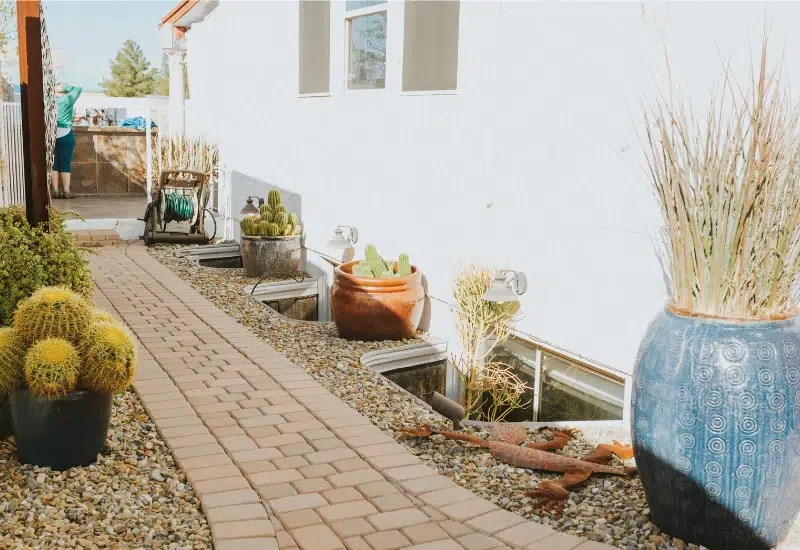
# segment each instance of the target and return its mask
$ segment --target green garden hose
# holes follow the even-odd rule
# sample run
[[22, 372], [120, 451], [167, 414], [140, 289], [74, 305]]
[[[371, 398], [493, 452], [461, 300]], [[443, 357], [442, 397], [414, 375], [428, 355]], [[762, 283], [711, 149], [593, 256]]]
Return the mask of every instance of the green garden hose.
[[175, 222], [183, 222], [192, 219], [194, 212], [194, 208], [192, 200], [188, 197], [174, 193], [168, 193], [163, 196], [165, 202], [164, 217], [164, 223]]

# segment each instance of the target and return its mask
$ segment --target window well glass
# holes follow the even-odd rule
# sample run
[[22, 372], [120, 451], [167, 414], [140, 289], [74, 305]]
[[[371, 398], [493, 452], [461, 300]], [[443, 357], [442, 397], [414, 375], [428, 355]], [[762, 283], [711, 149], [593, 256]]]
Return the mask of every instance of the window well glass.
[[356, 17], [349, 20], [349, 50], [348, 89], [378, 89], [385, 88], [387, 19], [386, 11], [373, 14]]
[[346, 10], [349, 11], [378, 5], [385, 4], [387, 0], [346, 0]]

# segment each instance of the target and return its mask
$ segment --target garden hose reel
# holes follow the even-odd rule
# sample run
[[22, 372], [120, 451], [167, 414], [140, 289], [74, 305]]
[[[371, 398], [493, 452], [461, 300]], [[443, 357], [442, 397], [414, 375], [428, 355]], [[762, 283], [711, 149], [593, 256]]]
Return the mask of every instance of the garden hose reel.
[[[147, 247], [157, 243], [192, 244], [207, 244], [216, 235], [216, 221], [207, 207], [209, 198], [208, 175], [203, 172], [181, 169], [161, 170], [158, 182], [151, 194], [151, 201], [148, 205], [143, 219], [145, 226], [144, 240]], [[205, 230], [205, 220], [207, 212], [214, 224], [213, 234], [209, 237]], [[188, 224], [188, 230], [168, 230], [167, 223], [181, 223]]]

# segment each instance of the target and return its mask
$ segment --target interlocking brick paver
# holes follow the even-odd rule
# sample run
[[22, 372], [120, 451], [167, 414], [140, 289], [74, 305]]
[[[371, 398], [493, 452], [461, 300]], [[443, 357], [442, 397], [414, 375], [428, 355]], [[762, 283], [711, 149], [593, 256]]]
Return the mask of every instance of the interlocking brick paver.
[[305, 370], [297, 366], [225, 314], [135, 244], [124, 249], [108, 248], [92, 259], [99, 303], [129, 325], [140, 341], [140, 366], [134, 386], [154, 423], [198, 495], [210, 525], [216, 550], [388, 550], [399, 548], [418, 550], [484, 549], [551, 550], [604, 550], [610, 547], [554, 531], [503, 510], [434, 472], [394, 439], [325, 388]]

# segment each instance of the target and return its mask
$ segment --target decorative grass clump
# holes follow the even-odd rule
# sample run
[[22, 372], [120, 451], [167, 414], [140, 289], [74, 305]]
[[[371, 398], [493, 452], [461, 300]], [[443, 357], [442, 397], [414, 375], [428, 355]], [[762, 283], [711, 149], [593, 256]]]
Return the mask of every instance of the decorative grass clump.
[[81, 343], [81, 353], [84, 363], [80, 379], [80, 386], [87, 389], [91, 389], [106, 394], [114, 394], [122, 391], [131, 385], [135, 372], [135, 347], [132, 339], [125, 329], [113, 322], [100, 322], [92, 325]]
[[740, 319], [778, 319], [791, 317], [796, 313], [800, 283], [800, 111], [790, 103], [788, 87], [781, 81], [780, 69], [767, 70], [766, 40], [762, 47], [759, 69], [749, 91], [744, 91], [727, 70], [703, 117], [697, 117], [690, 106], [662, 96], [645, 115], [646, 131], [644, 145], [650, 182], [660, 205], [664, 221], [662, 232], [662, 261], [669, 283], [672, 309], [685, 314]]
[[49, 338], [61, 338], [77, 344], [81, 339], [92, 321], [94, 313], [92, 307], [83, 297], [69, 289], [62, 287], [44, 287], [33, 293], [30, 297], [19, 304], [14, 316], [14, 328], [26, 344], [30, 345]]
[[27, 349], [23, 341], [11, 327], [0, 328], [0, 396], [9, 394], [21, 385], [24, 379], [24, 374], [23, 367]]
[[49, 399], [61, 397], [76, 389], [79, 375], [80, 363], [80, 355], [74, 346], [66, 340], [59, 338], [48, 338], [33, 345], [28, 352], [24, 364], [24, 372], [29, 392], [35, 397]]

